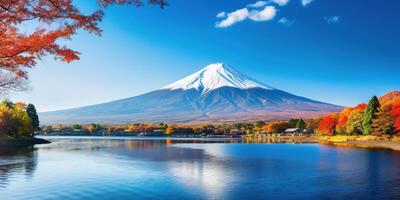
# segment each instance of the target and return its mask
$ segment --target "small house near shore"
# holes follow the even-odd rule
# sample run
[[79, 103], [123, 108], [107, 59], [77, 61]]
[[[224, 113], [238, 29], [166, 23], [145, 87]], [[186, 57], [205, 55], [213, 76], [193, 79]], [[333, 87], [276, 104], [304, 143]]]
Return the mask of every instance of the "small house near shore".
[[290, 129], [286, 129], [285, 132], [285, 133], [289, 134], [302, 133], [303, 133], [303, 130], [298, 128], [288, 128]]

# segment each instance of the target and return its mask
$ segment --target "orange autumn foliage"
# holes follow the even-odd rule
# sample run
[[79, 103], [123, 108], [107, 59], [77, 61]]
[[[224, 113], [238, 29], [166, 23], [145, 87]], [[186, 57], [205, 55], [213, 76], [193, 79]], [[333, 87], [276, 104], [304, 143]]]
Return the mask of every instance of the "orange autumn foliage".
[[344, 127], [346, 124], [348, 120], [348, 116], [355, 108], [348, 107], [344, 109], [339, 115], [338, 123], [337, 126], [340, 127]]
[[277, 121], [275, 122], [271, 122], [263, 126], [262, 129], [264, 131], [267, 133], [272, 133], [270, 134], [279, 133], [283, 133], [289, 126], [288, 122], [281, 121]]
[[338, 123], [338, 114], [333, 113], [331, 114], [325, 115], [321, 120], [318, 125], [317, 132], [318, 134], [325, 135], [333, 135], [335, 132], [335, 128]]
[[393, 100], [392, 105], [392, 109], [390, 115], [393, 117], [394, 121], [394, 126], [396, 134], [400, 135], [400, 97], [397, 97], [397, 98]]
[[[98, 22], [102, 20], [103, 14], [102, 9], [112, 4], [133, 4], [137, 6], [142, 6], [142, 0], [96, 0], [99, 6], [98, 10], [88, 15], [82, 13], [72, 4], [72, 0], [0, 0], [0, 69], [15, 77], [13, 79], [28, 78], [27, 69], [35, 66], [38, 59], [40, 59], [44, 56], [51, 54], [54, 58], [68, 63], [79, 59], [79, 53], [67, 47], [56, 43], [60, 39], [69, 39], [79, 30], [84, 30], [95, 34], [100, 35], [101, 30], [98, 26]], [[36, 25], [30, 33], [19, 31], [20, 26], [33, 21], [32, 25]], [[165, 0], [148, 0], [152, 4], [158, 4], [163, 8], [166, 4]]]
[[358, 105], [354, 107], [348, 107], [342, 110], [342, 112], [340, 112], [338, 116], [338, 120], [337, 124], [335, 128], [336, 133], [344, 133], [345, 131], [346, 126], [348, 121], [349, 121], [349, 115], [354, 111], [364, 110], [366, 108], [367, 104], [363, 103]]
[[367, 105], [366, 103], [362, 103], [360, 104], [358, 104], [355, 108], [354, 106], [353, 110], [362, 110], [366, 109]]
[[394, 102], [394, 100], [399, 98], [400, 96], [400, 91], [394, 91], [390, 92], [386, 94], [379, 98], [379, 101], [381, 105], [384, 105], [392, 103], [393, 100]]

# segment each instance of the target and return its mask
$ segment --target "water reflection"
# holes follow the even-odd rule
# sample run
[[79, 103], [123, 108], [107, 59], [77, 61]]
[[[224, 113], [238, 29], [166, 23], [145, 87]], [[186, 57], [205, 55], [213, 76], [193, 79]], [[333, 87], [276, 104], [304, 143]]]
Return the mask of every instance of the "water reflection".
[[76, 137], [66, 138], [50, 137], [52, 144], [41, 145], [34, 149], [24, 150], [20, 149], [0, 151], [1, 165], [0, 196], [9, 199], [128, 199], [134, 197], [138, 199], [282, 199], [375, 199], [379, 198], [394, 199], [400, 196], [400, 156], [399, 152], [356, 149], [313, 144], [248, 144], [248, 140], [234, 139], [197, 139], [155, 138], [114, 138]]
[[33, 175], [37, 165], [37, 153], [35, 152], [33, 147], [22, 147], [18, 148], [6, 147], [0, 147], [0, 189], [5, 188], [10, 181], [10, 178], [18, 178], [15, 176], [22, 175], [26, 179], [31, 179]]

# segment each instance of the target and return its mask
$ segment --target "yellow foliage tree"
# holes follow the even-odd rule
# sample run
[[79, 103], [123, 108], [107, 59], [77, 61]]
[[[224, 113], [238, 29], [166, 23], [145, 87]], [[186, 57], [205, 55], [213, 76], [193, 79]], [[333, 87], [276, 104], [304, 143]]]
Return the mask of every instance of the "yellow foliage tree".
[[175, 128], [172, 126], [168, 126], [165, 131], [166, 135], [170, 135], [170, 134], [174, 133]]
[[10, 102], [3, 102], [0, 106], [0, 136], [4, 137], [5, 136], [17, 138], [28, 137], [32, 137], [34, 133], [31, 119], [26, 111], [26, 105], [22, 103], [16, 103], [14, 104]]

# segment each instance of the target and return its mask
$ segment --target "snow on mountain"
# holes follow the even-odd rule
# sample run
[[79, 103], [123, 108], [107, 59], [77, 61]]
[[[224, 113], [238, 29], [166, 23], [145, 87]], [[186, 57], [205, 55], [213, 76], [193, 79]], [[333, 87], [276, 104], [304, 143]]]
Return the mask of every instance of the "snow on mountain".
[[273, 88], [262, 84], [239, 72], [228, 65], [223, 63], [215, 63], [207, 66], [199, 71], [180, 80], [166, 86], [160, 89], [166, 89], [173, 90], [180, 89], [184, 90], [195, 89], [202, 92], [203, 94], [222, 87], [231, 87], [240, 89], [261, 88], [271, 90], [273, 90]]
[[334, 105], [317, 101], [296, 95], [274, 88], [264, 85], [237, 71], [227, 64], [219, 63], [208, 65], [208, 66], [193, 74], [160, 89], [140, 95], [101, 104], [71, 109], [43, 113], [39, 113], [42, 124], [72, 124], [77, 123], [81, 124], [90, 123], [120, 123], [122, 124], [134, 122], [174, 122], [219, 121], [236, 121], [299, 118], [308, 118], [331, 112], [336, 112], [342, 110], [341, 106]]

